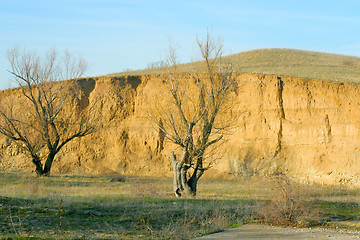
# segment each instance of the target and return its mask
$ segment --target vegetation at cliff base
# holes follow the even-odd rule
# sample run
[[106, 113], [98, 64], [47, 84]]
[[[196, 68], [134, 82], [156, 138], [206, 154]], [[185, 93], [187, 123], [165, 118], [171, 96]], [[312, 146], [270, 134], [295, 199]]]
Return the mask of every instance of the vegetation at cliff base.
[[46, 178], [37, 178], [32, 174], [6, 173], [0, 173], [0, 239], [184, 239], [189, 239], [251, 222], [269, 222], [275, 224], [288, 224], [302, 227], [311, 226], [356, 229], [360, 229], [360, 220], [358, 214], [360, 207], [356, 200], [360, 195], [360, 190], [340, 187], [313, 186], [294, 184], [294, 188], [306, 197], [305, 201], [314, 214], [303, 215], [295, 222], [287, 222], [280, 219], [267, 218], [261, 213], [265, 206], [280, 193], [275, 182], [263, 179], [254, 179], [245, 181], [235, 178], [231, 180], [219, 180], [203, 179], [199, 183], [200, 187], [197, 199], [183, 199], [175, 198], [172, 193], [172, 179], [168, 178], [134, 177], [103, 176], [75, 175], [56, 175]]

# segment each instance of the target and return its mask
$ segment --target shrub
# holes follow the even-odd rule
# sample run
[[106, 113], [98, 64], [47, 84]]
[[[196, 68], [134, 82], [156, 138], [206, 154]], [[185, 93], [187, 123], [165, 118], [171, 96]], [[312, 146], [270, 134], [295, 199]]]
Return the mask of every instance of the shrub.
[[314, 211], [311, 211], [312, 205], [310, 201], [305, 201], [306, 195], [305, 193], [300, 193], [299, 189], [295, 186], [289, 177], [282, 173], [277, 173], [273, 178], [274, 183], [275, 193], [272, 199], [263, 203], [260, 207], [259, 213], [260, 217], [264, 219], [273, 223], [280, 224], [288, 224], [300, 226], [305, 227], [310, 225], [314, 225], [315, 221], [310, 219], [314, 218], [316, 214]]
[[111, 174], [110, 182], [125, 182], [126, 180], [124, 175], [120, 174], [113, 174], [112, 176]]

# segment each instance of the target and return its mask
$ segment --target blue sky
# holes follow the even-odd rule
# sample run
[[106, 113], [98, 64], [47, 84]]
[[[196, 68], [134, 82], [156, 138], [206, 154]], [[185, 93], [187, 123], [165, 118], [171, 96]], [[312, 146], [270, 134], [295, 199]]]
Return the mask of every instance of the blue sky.
[[205, 36], [207, 28], [211, 28], [213, 35], [223, 38], [226, 53], [231, 53], [260, 48], [292, 48], [351, 55], [360, 57], [360, 0], [327, 1], [289, 0], [284, 1], [206, 0], [179, 1], [145, 0], [86, 0], [40, 1], [0, 0], [0, 89], [16, 86], [7, 70], [9, 66], [6, 55], [7, 49], [17, 46], [41, 53], [54, 47], [61, 51], [67, 49], [75, 55], [80, 55], [86, 59], [89, 65], [86, 76], [93, 76], [122, 71], [126, 69], [142, 69], [152, 62], [163, 60], [166, 56], [166, 50], [169, 44], [169, 39], [179, 47], [178, 53], [182, 62], [188, 62], [197, 57], [195, 43], [196, 35]]

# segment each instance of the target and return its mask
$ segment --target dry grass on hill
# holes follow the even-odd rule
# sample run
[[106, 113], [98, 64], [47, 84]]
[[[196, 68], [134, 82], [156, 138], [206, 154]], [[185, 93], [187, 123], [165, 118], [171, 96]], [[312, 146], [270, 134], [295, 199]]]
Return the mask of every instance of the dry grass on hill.
[[[360, 57], [355, 57], [335, 54], [289, 49], [258, 49], [235, 54], [224, 57], [224, 61], [234, 63], [234, 71], [237, 73], [252, 73], [288, 76], [312, 79], [316, 79], [340, 82], [360, 83]], [[166, 72], [166, 68], [153, 68], [141, 70], [110, 74], [107, 76], [138, 75], [158, 74]], [[180, 70], [184, 72], [191, 73], [201, 71], [201, 62], [197, 62], [195, 65], [190, 63], [180, 65]]]

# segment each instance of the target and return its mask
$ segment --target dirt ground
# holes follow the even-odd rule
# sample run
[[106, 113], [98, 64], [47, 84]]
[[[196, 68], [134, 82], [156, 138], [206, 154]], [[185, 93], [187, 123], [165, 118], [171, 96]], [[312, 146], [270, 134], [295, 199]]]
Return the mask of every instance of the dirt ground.
[[226, 240], [245, 239], [287, 239], [291, 240], [300, 239], [316, 239], [320, 240], [325, 239], [337, 239], [341, 240], [354, 239], [360, 239], [360, 232], [358, 232], [347, 230], [339, 230], [312, 228], [289, 228], [269, 226], [262, 225], [256, 224], [247, 224], [235, 229], [226, 230], [222, 232], [202, 237], [197, 239], [207, 240], [216, 239]]

